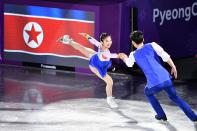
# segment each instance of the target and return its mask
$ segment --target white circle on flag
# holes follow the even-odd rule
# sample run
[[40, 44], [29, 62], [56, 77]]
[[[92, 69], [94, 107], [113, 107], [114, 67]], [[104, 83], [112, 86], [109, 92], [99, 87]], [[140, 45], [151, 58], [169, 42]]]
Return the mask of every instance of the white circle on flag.
[[[37, 23], [35, 22], [30, 22], [26, 24], [23, 30], [23, 37], [26, 44], [27, 45], [31, 48], [38, 48], [42, 43], [44, 36], [42, 27]], [[31, 33], [28, 33], [29, 32]], [[35, 39], [32, 39], [33, 38]]]

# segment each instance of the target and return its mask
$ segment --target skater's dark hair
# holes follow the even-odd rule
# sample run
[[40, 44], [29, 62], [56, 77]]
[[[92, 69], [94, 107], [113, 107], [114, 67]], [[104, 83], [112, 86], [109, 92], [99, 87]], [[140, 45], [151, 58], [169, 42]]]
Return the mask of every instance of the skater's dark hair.
[[107, 37], [111, 37], [111, 35], [107, 33], [102, 33], [100, 36], [100, 41], [103, 42], [105, 38], [106, 39]]
[[134, 31], [130, 34], [130, 38], [132, 42], [133, 41], [137, 44], [138, 44], [142, 43], [144, 39], [143, 32], [141, 31]]

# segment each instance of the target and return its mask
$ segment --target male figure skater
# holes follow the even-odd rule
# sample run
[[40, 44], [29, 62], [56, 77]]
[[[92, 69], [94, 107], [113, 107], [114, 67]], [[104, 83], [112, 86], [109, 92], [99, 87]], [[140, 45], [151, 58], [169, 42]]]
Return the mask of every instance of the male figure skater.
[[123, 53], [120, 55], [121, 59], [125, 62], [128, 67], [132, 67], [135, 61], [137, 63], [144, 73], [147, 79], [147, 84], [145, 88], [144, 92], [149, 101], [156, 113], [155, 119], [160, 120], [166, 121], [167, 119], [166, 115], [162, 108], [160, 104], [154, 95], [159, 92], [163, 90], [165, 90], [167, 93], [170, 99], [178, 105], [183, 111], [191, 121], [197, 121], [197, 116], [192, 110], [188, 104], [179, 97], [177, 95], [175, 89], [171, 80], [171, 77], [167, 70], [161, 65], [159, 57], [161, 57], [163, 61], [168, 63], [171, 67], [171, 75], [174, 75], [175, 78], [177, 78], [177, 72], [176, 67], [173, 62], [168, 53], [163, 50], [163, 48], [154, 42], [150, 43], [144, 44], [144, 37], [142, 32], [140, 31], [135, 31], [131, 33], [130, 38], [134, 47], [138, 49], [130, 53], [129, 57], [128, 57]]

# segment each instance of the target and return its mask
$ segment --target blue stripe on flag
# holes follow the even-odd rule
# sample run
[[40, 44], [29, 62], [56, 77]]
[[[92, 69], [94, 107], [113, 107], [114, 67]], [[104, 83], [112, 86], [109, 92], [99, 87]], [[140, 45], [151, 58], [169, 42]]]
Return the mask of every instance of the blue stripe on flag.
[[74, 19], [81, 20], [94, 21], [94, 13], [92, 12], [77, 10], [69, 10], [57, 8], [44, 7], [38, 6], [27, 6], [23, 5], [9, 4], [5, 4], [4, 7], [4, 12], [7, 13], [23, 14], [26, 15], [42, 16], [46, 17], [61, 18]]

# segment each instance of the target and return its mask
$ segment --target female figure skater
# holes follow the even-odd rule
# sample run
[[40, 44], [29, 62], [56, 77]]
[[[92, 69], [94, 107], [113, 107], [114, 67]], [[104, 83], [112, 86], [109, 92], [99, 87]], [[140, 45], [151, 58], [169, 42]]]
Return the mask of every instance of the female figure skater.
[[98, 47], [98, 52], [97, 52], [78, 43], [71, 39], [70, 39], [68, 35], [65, 35], [58, 40], [61, 43], [70, 45], [75, 49], [79, 51], [88, 58], [89, 58], [89, 67], [91, 71], [106, 83], [106, 87], [107, 101], [108, 105], [112, 108], [117, 108], [118, 106], [114, 100], [114, 99], [112, 96], [113, 81], [111, 77], [107, 74], [107, 70], [111, 65], [111, 58], [119, 58], [118, 54], [114, 53], [110, 53], [109, 48], [110, 48], [112, 44], [112, 40], [110, 35], [106, 33], [102, 33], [100, 36], [100, 42], [99, 42], [95, 39], [89, 35], [85, 33], [78, 33], [84, 37], [91, 43], [97, 47]]

